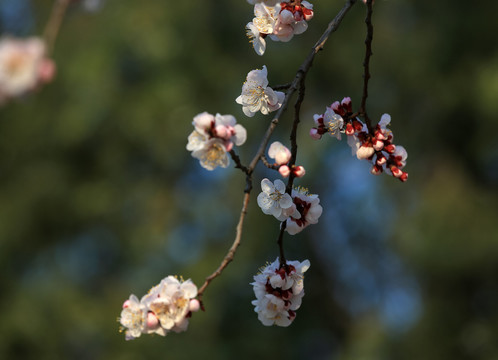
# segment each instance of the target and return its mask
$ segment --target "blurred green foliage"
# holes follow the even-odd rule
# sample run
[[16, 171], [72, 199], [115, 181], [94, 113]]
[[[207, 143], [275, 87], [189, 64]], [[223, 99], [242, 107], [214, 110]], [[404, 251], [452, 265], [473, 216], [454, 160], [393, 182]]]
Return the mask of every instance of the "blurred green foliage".
[[[253, 295], [249, 284], [258, 268], [277, 257], [277, 222], [260, 213], [255, 200], [259, 186], [256, 182], [242, 244], [226, 272], [209, 287], [204, 297], [206, 312], [194, 314], [187, 333], [145, 337], [126, 343], [116, 321], [123, 301], [132, 293], [140, 296], [168, 274], [179, 274], [199, 284], [217, 267], [233, 239], [244, 186], [243, 176], [232, 168], [206, 173], [185, 149], [193, 116], [203, 111], [234, 114], [248, 130], [249, 140], [240, 150], [243, 161], [249, 160], [270, 118], [245, 118], [235, 101], [247, 72], [267, 64], [271, 84], [288, 83], [343, 1], [314, 0], [315, 14], [308, 31], [287, 43], [269, 42], [265, 57], [256, 56], [245, 36], [244, 25], [252, 19], [252, 7], [244, 1], [205, 1], [107, 0], [98, 12], [86, 12], [79, 3], [71, 5], [55, 47], [57, 76], [53, 84], [0, 108], [0, 359], [122, 359], [265, 358], [365, 360], [388, 359], [498, 359], [498, 144], [493, 137], [497, 130], [498, 91], [497, 2], [411, 1], [376, 1], [374, 12], [374, 51], [368, 111], [373, 119], [390, 112], [396, 142], [407, 147], [409, 180], [405, 185], [387, 176], [371, 177], [367, 165], [352, 158], [346, 144], [330, 139], [312, 142], [307, 135], [314, 113], [322, 113], [329, 103], [350, 95], [357, 107], [361, 98], [364, 27], [364, 5], [356, 4], [315, 60], [307, 80], [307, 95], [303, 105], [298, 162], [305, 166], [308, 174], [299, 182], [320, 195], [324, 211], [323, 221], [292, 238], [285, 238], [288, 259], [312, 260], [306, 279], [306, 297], [293, 325], [288, 328], [263, 328], [250, 305]], [[42, 33], [53, 1], [28, 1], [20, 19], [32, 27], [19, 26], [23, 35]], [[292, 114], [288, 112], [273, 138], [286, 143]], [[16, 1], [2, 0], [4, 27], [9, 22], [5, 9]], [[274, 175], [259, 167], [255, 179]]]

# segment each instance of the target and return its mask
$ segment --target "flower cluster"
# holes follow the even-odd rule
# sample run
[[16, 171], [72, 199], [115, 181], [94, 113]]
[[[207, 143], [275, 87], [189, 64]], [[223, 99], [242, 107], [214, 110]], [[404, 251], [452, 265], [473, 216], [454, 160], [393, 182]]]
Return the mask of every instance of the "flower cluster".
[[9, 37], [0, 38], [0, 104], [12, 98], [21, 96], [52, 80], [55, 73], [55, 65], [53, 61], [46, 57], [45, 43], [41, 39], [34, 37], [23, 39], [17, 39]]
[[257, 202], [264, 214], [272, 215], [279, 221], [286, 221], [286, 225], [285, 229], [290, 235], [294, 235], [300, 232], [306, 227], [311, 224], [316, 224], [322, 213], [323, 209], [319, 203], [320, 201], [318, 195], [309, 194], [307, 190], [303, 188], [296, 188], [292, 190], [291, 194], [286, 193], [284, 183], [277, 178], [272, 185], [271, 181], [265, 178], [261, 181], [262, 192], [258, 195]]
[[218, 166], [225, 168], [229, 163], [229, 158], [227, 153], [233, 148], [234, 144], [238, 146], [242, 145], [246, 140], [247, 135], [246, 130], [242, 125], [236, 123], [236, 119], [231, 115], [223, 115], [217, 114], [214, 116], [204, 111], [193, 118], [194, 131], [189, 135], [188, 139], [187, 150], [192, 151], [192, 156], [200, 160], [200, 164], [208, 170], [212, 170]]
[[304, 274], [310, 266], [310, 262], [306, 260], [302, 262], [296, 261], [289, 261], [285, 264], [281, 265], [278, 258], [273, 263], [266, 266], [254, 277], [253, 287], [256, 297], [252, 302], [258, 315], [258, 319], [266, 326], [275, 325], [285, 327], [289, 326], [296, 317], [296, 311], [301, 305], [304, 294]]
[[269, 83], [267, 78], [268, 74], [266, 66], [261, 69], [256, 69], [249, 72], [243, 85], [241, 95], [236, 98], [236, 102], [242, 105], [242, 109], [245, 115], [249, 117], [253, 117], [255, 113], [259, 111], [265, 115], [280, 108], [285, 97], [284, 93], [279, 91], [275, 91], [267, 85]]
[[326, 132], [340, 140], [341, 140], [341, 133], [348, 135], [348, 143], [352, 150], [353, 155], [356, 155], [358, 159], [365, 159], [373, 162], [371, 173], [375, 175], [385, 172], [399, 179], [404, 182], [408, 179], [408, 174], [401, 169], [406, 165], [407, 151], [402, 147], [393, 143], [393, 134], [391, 130], [386, 127], [391, 123], [391, 118], [389, 114], [383, 114], [380, 121], [373, 130], [373, 134], [369, 131], [368, 127], [358, 119], [353, 117], [352, 105], [350, 97], [345, 97], [340, 103], [337, 101], [327, 108], [324, 114], [319, 115], [315, 113], [314, 118], [316, 126], [310, 130], [310, 136], [314, 139], [320, 139]]
[[143, 334], [155, 333], [165, 337], [169, 331], [179, 332], [186, 331], [188, 326], [188, 319], [192, 313], [199, 310], [200, 304], [198, 300], [194, 299], [197, 295], [197, 287], [190, 279], [186, 281], [181, 281], [173, 276], [168, 276], [161, 281], [160, 284], [155, 286], [140, 300], [134, 295], [124, 302], [122, 311], [119, 320], [125, 331], [126, 340], [131, 340], [139, 337]]
[[307, 30], [308, 25], [307, 21], [311, 20], [313, 16], [313, 5], [307, 1], [301, 0], [285, 0], [280, 2], [271, 0], [267, 1], [247, 1], [254, 5], [254, 19], [246, 25], [247, 34], [255, 50], [258, 55], [263, 55], [266, 49], [266, 42], [265, 38], [268, 36], [274, 41], [279, 41], [286, 42], [291, 40], [294, 35], [300, 34]]
[[268, 153], [269, 157], [275, 160], [275, 164], [278, 168], [279, 173], [284, 177], [288, 177], [292, 173], [297, 177], [301, 177], [305, 175], [305, 170], [303, 166], [294, 166], [289, 167], [288, 164], [291, 158], [291, 153], [289, 149], [279, 142], [277, 141], [271, 144], [269, 148]]

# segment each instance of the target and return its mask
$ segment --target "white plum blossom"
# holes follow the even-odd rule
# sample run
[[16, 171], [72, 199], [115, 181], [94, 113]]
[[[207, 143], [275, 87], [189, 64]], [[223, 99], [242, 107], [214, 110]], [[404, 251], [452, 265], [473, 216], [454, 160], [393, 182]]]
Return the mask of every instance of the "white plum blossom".
[[309, 193], [307, 189], [301, 187], [297, 188], [294, 188], [291, 195], [297, 211], [288, 218], [287, 218], [285, 230], [291, 235], [294, 235], [300, 232], [306, 227], [311, 224], [316, 224], [322, 213], [323, 209], [319, 203], [320, 201], [318, 195]]
[[242, 109], [245, 115], [252, 118], [256, 112], [261, 111], [262, 114], [266, 115], [280, 108], [285, 97], [284, 93], [279, 91], [275, 91], [270, 87], [268, 86], [267, 71], [266, 65], [263, 68], [250, 71], [247, 75], [246, 80], [243, 85], [241, 95], [236, 98], [236, 102], [242, 105]]
[[55, 71], [55, 65], [52, 60], [48, 59], [46, 55], [45, 43], [41, 39], [34, 37], [23, 39], [17, 39], [9, 37], [4, 37], [0, 39], [0, 103], [10, 98], [21, 96], [34, 89], [41, 84], [49, 82], [53, 78]]
[[286, 42], [291, 40], [294, 35], [300, 34], [306, 31], [308, 27], [307, 21], [311, 20], [313, 16], [313, 5], [306, 1], [299, 1], [300, 4], [292, 5], [288, 2], [282, 2], [275, 6], [276, 12], [278, 15], [274, 31], [270, 36], [272, 40]]
[[249, 3], [254, 5], [254, 20], [246, 25], [247, 34], [255, 50], [258, 55], [263, 55], [266, 49], [266, 43], [265, 39], [268, 35], [272, 40], [286, 42], [291, 40], [293, 36], [304, 32], [308, 27], [307, 21], [311, 20], [313, 16], [313, 5], [307, 1], [297, 0], [291, 2], [287, 1], [265, 0], [267, 1], [248, 0]]
[[264, 214], [273, 215], [277, 220], [282, 221], [286, 220], [291, 215], [297, 216], [296, 210], [291, 197], [286, 191], [285, 185], [281, 180], [277, 179], [273, 183], [268, 179], [264, 178], [261, 182], [262, 191], [257, 198], [257, 202]]
[[254, 277], [253, 288], [256, 298], [252, 302], [258, 315], [258, 319], [266, 326], [270, 326], [275, 325], [285, 327], [289, 326], [296, 317], [296, 311], [300, 308], [304, 294], [304, 274], [310, 266], [310, 262], [306, 260], [302, 262], [296, 261], [288, 261], [284, 264], [280, 264], [278, 257], [274, 262], [262, 268], [258, 274]]
[[218, 166], [224, 168], [228, 166], [230, 161], [227, 153], [232, 149], [234, 145], [239, 146], [245, 142], [247, 137], [246, 129], [241, 125], [236, 123], [236, 119], [231, 115], [224, 115], [216, 114], [215, 116], [206, 112], [204, 112], [194, 117], [193, 123], [194, 127], [194, 131], [188, 136], [187, 150], [192, 151], [192, 156], [200, 160], [200, 165], [209, 170], [213, 170]]
[[247, 32], [246, 33], [252, 43], [255, 50], [258, 55], [263, 55], [266, 49], [266, 44], [265, 37], [269, 34], [273, 33], [276, 20], [275, 15], [275, 11], [274, 7], [268, 6], [263, 3], [256, 3], [254, 9], [254, 16], [253, 21], [246, 25]]
[[228, 156], [227, 151], [222, 140], [215, 138], [209, 140], [204, 143], [202, 148], [192, 152], [192, 156], [200, 161], [201, 166], [208, 170], [213, 170], [217, 167], [225, 168], [229, 166], [230, 160]]
[[125, 330], [126, 340], [131, 340], [136, 338], [143, 334], [147, 334], [154, 333], [165, 337], [169, 331], [179, 332], [186, 331], [188, 326], [188, 319], [192, 312], [198, 311], [200, 307], [199, 301], [195, 298], [197, 295], [197, 288], [191, 280], [181, 281], [173, 276], [168, 276], [155, 286], [139, 301], [135, 295], [131, 295], [129, 299], [125, 301], [119, 321]]
[[256, 26], [251, 22], [246, 25], [246, 34], [249, 39], [250, 43], [252, 43], [254, 49], [259, 56], [263, 55], [266, 49], [266, 42], [264, 37], [260, 32]]
[[314, 114], [314, 121], [317, 127], [310, 130], [310, 135], [313, 139], [317, 140], [321, 138], [323, 134], [328, 133], [333, 137], [335, 137], [339, 140], [343, 139], [340, 134], [344, 132], [343, 125], [344, 127], [344, 121], [341, 115], [335, 113], [331, 107], [327, 107], [324, 114]]
[[126, 340], [129, 340], [140, 337], [140, 335], [144, 332], [146, 328], [147, 316], [147, 310], [144, 304], [141, 303], [135, 295], [131, 295], [129, 299], [124, 302], [123, 307], [120, 318], [120, 322], [123, 327], [127, 329], [125, 333]]

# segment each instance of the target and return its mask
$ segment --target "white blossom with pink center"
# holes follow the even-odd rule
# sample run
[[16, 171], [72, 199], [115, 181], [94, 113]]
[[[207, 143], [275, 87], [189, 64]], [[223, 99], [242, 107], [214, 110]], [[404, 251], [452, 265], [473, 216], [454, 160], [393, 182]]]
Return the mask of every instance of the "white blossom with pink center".
[[286, 264], [281, 265], [278, 257], [274, 262], [262, 268], [258, 274], [254, 277], [253, 288], [256, 298], [252, 302], [258, 315], [258, 319], [266, 326], [270, 326], [275, 325], [285, 327], [289, 326], [296, 317], [296, 311], [300, 308], [304, 294], [304, 274], [310, 266], [310, 262], [306, 260], [302, 262], [296, 261], [287, 261]]
[[319, 203], [320, 201], [318, 195], [309, 193], [307, 189], [301, 187], [297, 188], [294, 188], [291, 195], [297, 211], [287, 219], [285, 229], [290, 235], [294, 235], [300, 232], [310, 224], [316, 224], [322, 213], [323, 209]]
[[213, 170], [218, 166], [224, 168], [228, 166], [230, 161], [227, 153], [232, 149], [234, 145], [239, 146], [245, 142], [247, 137], [246, 129], [241, 125], [236, 123], [236, 119], [231, 115], [224, 115], [216, 114], [215, 116], [206, 112], [204, 112], [194, 117], [193, 123], [194, 127], [194, 131], [188, 136], [187, 150], [192, 151], [192, 156], [200, 160], [200, 165], [209, 170]]
[[197, 295], [197, 287], [190, 279], [186, 281], [180, 280], [173, 276], [168, 276], [155, 286], [139, 301], [135, 295], [131, 295], [129, 299], [124, 302], [120, 320], [121, 325], [126, 329], [126, 339], [130, 340], [138, 337], [142, 334], [148, 334], [153, 333], [164, 336], [170, 331], [179, 332], [186, 331], [188, 326], [188, 319], [192, 313], [199, 310], [200, 306], [199, 300], [195, 299]]

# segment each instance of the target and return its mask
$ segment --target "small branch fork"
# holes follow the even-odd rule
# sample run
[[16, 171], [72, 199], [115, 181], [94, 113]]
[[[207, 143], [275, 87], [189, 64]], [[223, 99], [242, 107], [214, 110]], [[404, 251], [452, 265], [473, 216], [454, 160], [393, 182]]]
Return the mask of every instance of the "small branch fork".
[[[263, 161], [266, 148], [273, 132], [287, 108], [290, 99], [295, 92], [299, 90], [298, 97], [294, 106], [294, 120], [290, 138], [291, 140], [291, 158], [289, 164], [290, 167], [295, 164], [297, 153], [297, 130], [300, 119], [299, 115], [305, 92], [305, 78], [313, 62], [315, 56], [324, 46], [330, 35], [337, 30], [346, 14], [356, 2], [356, 0], [348, 0], [333, 20], [329, 23], [327, 28], [313, 47], [305, 60], [300, 67], [291, 83], [282, 86], [280, 89], [287, 89], [283, 103], [270, 123], [264, 135], [257, 151], [248, 166], [242, 165], [240, 159], [236, 153], [232, 150], [230, 154], [237, 167], [246, 174], [246, 187], [244, 191], [243, 204], [241, 214], [237, 225], [235, 238], [233, 243], [220, 265], [211, 275], [206, 278], [204, 283], [198, 291], [198, 299], [202, 302], [202, 297], [206, 289], [212, 281], [222, 273], [222, 272], [234, 258], [236, 250], [240, 244], [243, 225], [248, 207], [250, 193], [252, 189], [252, 174], [259, 161]], [[282, 222], [277, 242], [280, 250], [280, 260], [281, 266], [285, 264], [285, 258], [283, 248], [283, 235], [286, 222]], [[290, 193], [293, 185], [294, 176], [291, 172], [286, 189], [286, 192]]]

